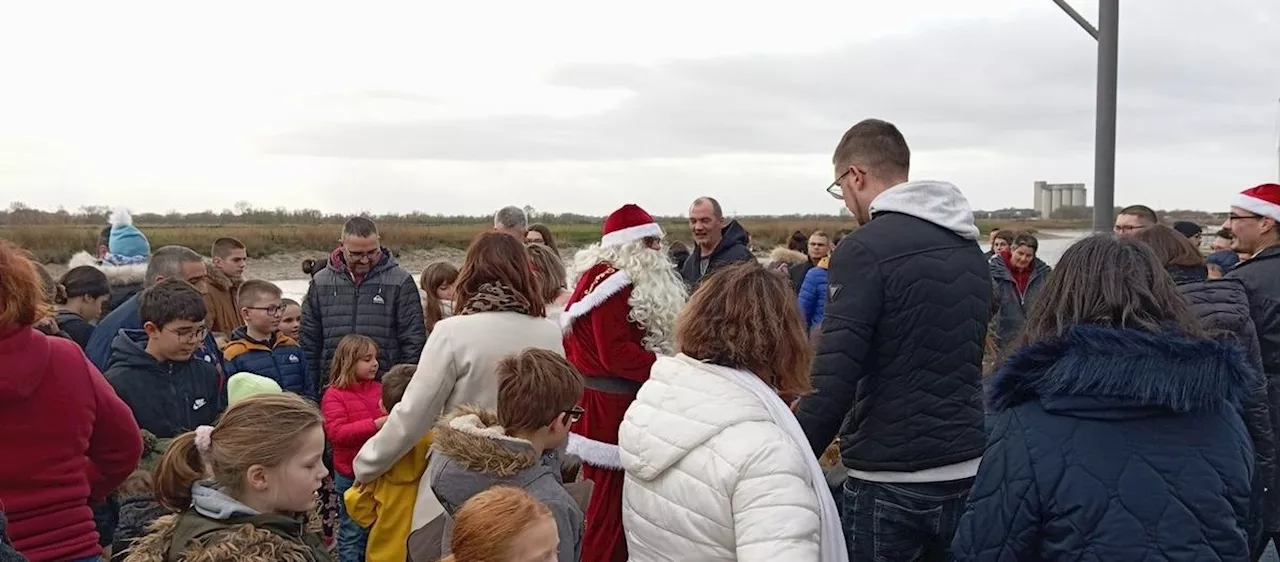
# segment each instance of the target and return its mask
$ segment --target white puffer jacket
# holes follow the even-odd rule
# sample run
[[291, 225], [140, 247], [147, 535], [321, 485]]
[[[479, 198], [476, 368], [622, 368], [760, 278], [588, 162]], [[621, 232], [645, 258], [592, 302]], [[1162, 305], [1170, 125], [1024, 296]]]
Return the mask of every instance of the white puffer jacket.
[[783, 430], [772, 422], [769, 412], [751, 393], [726, 379], [713, 368], [684, 355], [658, 359], [619, 428], [619, 446], [626, 475], [622, 515], [632, 562], [685, 560], [694, 561], [819, 561], [819, 503], [809, 479], [807, 459], [813, 452], [799, 449]]

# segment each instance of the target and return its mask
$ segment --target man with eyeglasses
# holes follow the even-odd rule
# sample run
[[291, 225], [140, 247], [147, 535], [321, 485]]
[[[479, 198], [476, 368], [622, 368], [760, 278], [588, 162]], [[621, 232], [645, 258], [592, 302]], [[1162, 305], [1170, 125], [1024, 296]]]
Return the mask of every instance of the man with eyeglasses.
[[302, 305], [301, 346], [308, 362], [307, 371], [323, 380], [339, 341], [346, 335], [356, 333], [370, 337], [378, 346], [379, 376], [397, 364], [418, 363], [427, 335], [419, 291], [411, 274], [401, 267], [393, 255], [380, 245], [380, 235], [374, 222], [364, 217], [354, 217], [344, 224], [338, 247], [331, 254], [326, 267], [314, 275]]
[[842, 491], [851, 560], [950, 560], [949, 547], [986, 444], [980, 390], [980, 374], [993, 290], [988, 264], [978, 244], [979, 234], [969, 202], [957, 187], [945, 182], [909, 181], [910, 150], [900, 131], [890, 123], [870, 118], [853, 126], [840, 141], [833, 158], [835, 180], [827, 191], [844, 202], [861, 226], [839, 244], [830, 259], [823, 324], [813, 367], [814, 393], [800, 399], [795, 415], [819, 457], [838, 434], [842, 460], [848, 476]]
[[[1233, 236], [1232, 249], [1247, 257], [1225, 276], [1239, 280], [1245, 285], [1249, 300], [1251, 317], [1256, 326], [1263, 360], [1263, 370], [1268, 382], [1268, 402], [1272, 413], [1280, 412], [1280, 184], [1264, 184], [1245, 190], [1237, 196], [1222, 227], [1230, 230]], [[1280, 474], [1273, 481], [1264, 483], [1268, 490], [1264, 519], [1266, 539], [1254, 552], [1260, 553], [1268, 540], [1280, 544]], [[1272, 454], [1280, 454], [1280, 448]]]
[[206, 312], [202, 295], [191, 284], [179, 279], [171, 279], [156, 284], [139, 294], [139, 315], [143, 323], [142, 330], [123, 330], [114, 340], [110, 367], [104, 373], [108, 382], [131, 409], [140, 427], [162, 439], [172, 438], [203, 425], [211, 425], [227, 405], [226, 393], [217, 368], [212, 364], [194, 356], [207, 335]]
[[1160, 223], [1154, 210], [1144, 205], [1133, 205], [1123, 208], [1117, 215], [1113, 229], [1116, 236], [1129, 236], [1145, 228]]

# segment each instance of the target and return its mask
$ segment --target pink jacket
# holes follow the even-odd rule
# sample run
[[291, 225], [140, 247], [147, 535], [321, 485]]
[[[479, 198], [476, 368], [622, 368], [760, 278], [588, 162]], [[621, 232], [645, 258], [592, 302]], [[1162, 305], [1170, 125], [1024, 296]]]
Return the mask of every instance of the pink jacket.
[[384, 415], [380, 409], [381, 383], [374, 381], [367, 381], [345, 388], [330, 387], [325, 391], [321, 406], [324, 422], [325, 435], [332, 445], [334, 469], [338, 474], [348, 477], [354, 477], [353, 460], [365, 442], [377, 432], [375, 420]]

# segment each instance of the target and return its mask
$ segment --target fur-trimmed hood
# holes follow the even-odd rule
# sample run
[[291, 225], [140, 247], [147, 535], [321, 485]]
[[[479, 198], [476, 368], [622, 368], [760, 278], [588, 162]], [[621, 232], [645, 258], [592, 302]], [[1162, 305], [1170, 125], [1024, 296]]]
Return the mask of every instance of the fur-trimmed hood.
[[[241, 562], [331, 562], [335, 561], [319, 537], [320, 521], [314, 512], [294, 517], [265, 514], [250, 514], [251, 510], [224, 496], [225, 500], [210, 503], [210, 498], [221, 493], [197, 483], [192, 492], [204, 494], [195, 498], [197, 507], [180, 513], [163, 516], [152, 523], [148, 535], [134, 543], [125, 560], [129, 562], [223, 562], [230, 560]], [[220, 513], [201, 513], [202, 502], [218, 509]]]
[[67, 264], [68, 269], [83, 266], [90, 266], [100, 270], [106, 275], [110, 286], [117, 287], [132, 285], [141, 285], [145, 280], [148, 263], [143, 263], [119, 266], [101, 262], [88, 253], [83, 251], [75, 254]]
[[495, 485], [505, 484], [523, 488], [555, 511], [562, 507], [570, 510], [579, 509], [564, 488], [561, 471], [561, 458], [556, 450], [545, 451], [539, 458], [535, 453], [531, 442], [506, 435], [503, 427], [497, 424], [496, 412], [471, 406], [462, 406], [442, 417], [435, 429], [432, 460], [429, 467], [431, 490], [448, 513], [453, 513], [470, 497]]
[[796, 265], [804, 263], [810, 260], [806, 254], [781, 246], [773, 249], [768, 256], [771, 263], [785, 263], [789, 265]]
[[463, 406], [443, 416], [435, 428], [433, 447], [457, 462], [461, 467], [467, 470], [484, 472], [506, 477], [539, 464], [539, 459], [535, 456], [532, 444], [528, 441], [505, 435], [505, 429], [499, 424], [496, 412], [472, 406]]
[[987, 401], [990, 411], [1004, 410], [1028, 401], [1039, 400], [1048, 411], [1073, 417], [1119, 419], [1216, 409], [1238, 402], [1254, 388], [1259, 375], [1247, 362], [1235, 342], [1193, 338], [1171, 333], [1157, 334], [1082, 324], [1072, 328], [1062, 337], [1032, 344], [1016, 352], [988, 382]]
[[207, 276], [207, 280], [210, 286], [222, 292], [226, 292], [233, 288], [235, 284], [232, 279], [219, 269], [213, 265], [211, 261], [205, 261]]

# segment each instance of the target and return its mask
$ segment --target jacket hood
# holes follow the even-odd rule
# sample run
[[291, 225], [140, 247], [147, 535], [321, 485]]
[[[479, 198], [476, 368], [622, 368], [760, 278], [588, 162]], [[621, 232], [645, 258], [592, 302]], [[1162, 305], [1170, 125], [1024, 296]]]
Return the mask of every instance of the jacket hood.
[[870, 213], [873, 217], [879, 212], [893, 212], [908, 215], [927, 221], [947, 229], [968, 240], [978, 240], [980, 234], [969, 203], [961, 191], [953, 184], [935, 181], [917, 181], [900, 184], [885, 191], [875, 198], [870, 206]]
[[772, 262], [778, 262], [785, 263], [789, 265], [797, 265], [809, 261], [808, 255], [782, 246], [774, 248], [770, 253], [769, 258]]
[[529, 441], [507, 436], [503, 427], [499, 425], [496, 412], [472, 406], [462, 406], [442, 417], [435, 429], [433, 447], [451, 458], [467, 471], [476, 471], [503, 476], [512, 476], [520, 471], [540, 464]]
[[[1011, 270], [1006, 258], [999, 254], [994, 254], [989, 261], [989, 269], [993, 280], [1013, 281]], [[1036, 279], [1048, 275], [1051, 271], [1051, 267], [1037, 257], [1031, 266], [1032, 272], [1032, 279]]]
[[1187, 283], [1205, 281], [1208, 279], [1208, 275], [1207, 266], [1202, 265], [1196, 266], [1167, 266], [1166, 270], [1176, 283]]
[[210, 287], [218, 290], [221, 292], [227, 292], [235, 286], [235, 282], [231, 278], [218, 268], [213, 265], [212, 262], [205, 262], [207, 278]]
[[1040, 400], [1046, 411], [1078, 418], [1121, 419], [1156, 416], [1227, 407], [1245, 397], [1256, 384], [1258, 373], [1249, 366], [1241, 350], [1233, 342], [1191, 338], [1170, 333], [1155, 334], [1136, 330], [1126, 330], [1090, 325], [1072, 327], [1061, 338], [1034, 343], [1016, 352], [988, 382], [987, 399], [990, 410], [1003, 410], [1031, 400]]
[[224, 520], [233, 517], [242, 517], [259, 515], [260, 513], [217, 489], [212, 482], [206, 481], [192, 484], [192, 503], [194, 510], [206, 517], [213, 519]]
[[115, 287], [143, 284], [145, 280], [148, 263], [143, 263], [119, 266], [101, 262], [88, 253], [83, 251], [75, 254], [67, 264], [68, 269], [83, 266], [90, 266], [100, 270], [106, 275], [110, 286]]
[[108, 366], [108, 370], [118, 365], [124, 366], [132, 369], [147, 370], [156, 370], [160, 368], [160, 362], [146, 351], [148, 337], [145, 330], [121, 330], [112, 341], [110, 359]]
[[28, 399], [42, 383], [52, 357], [53, 345], [43, 333], [31, 328], [23, 328], [0, 336], [0, 364], [4, 364], [0, 371], [0, 404], [11, 403], [21, 403]]
[[722, 239], [715, 249], [709, 257], [714, 258], [719, 256], [735, 246], [740, 246], [749, 247], [748, 233], [736, 219], [728, 222], [722, 229]]
[[626, 471], [647, 482], [656, 479], [695, 449], [733, 425], [754, 421], [773, 422], [767, 408], [748, 392], [696, 359], [681, 354], [675, 357], [660, 357], [652, 366], [650, 382], [643, 387], [626, 415], [623, 432], [619, 434], [621, 460]]

